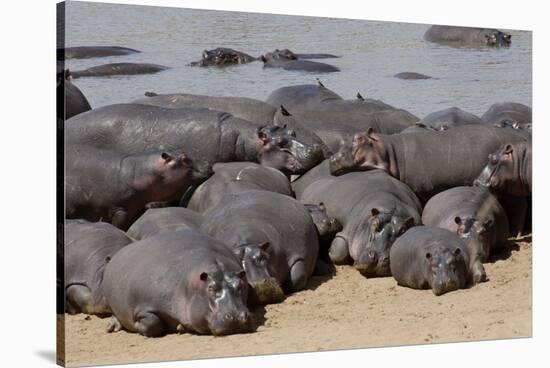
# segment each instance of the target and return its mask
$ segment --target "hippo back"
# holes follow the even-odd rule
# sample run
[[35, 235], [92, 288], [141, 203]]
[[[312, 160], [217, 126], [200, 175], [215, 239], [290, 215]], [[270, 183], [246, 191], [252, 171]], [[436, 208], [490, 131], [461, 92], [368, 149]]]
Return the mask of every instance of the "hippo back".
[[342, 100], [342, 98], [334, 92], [322, 86], [316, 85], [298, 85], [296, 86], [281, 87], [272, 92], [267, 98], [266, 102], [274, 107], [278, 107], [282, 105], [290, 111], [315, 109], [321, 104], [329, 101]]
[[199, 214], [186, 208], [178, 207], [167, 207], [165, 208], [150, 208], [137, 219], [127, 231], [128, 236], [135, 240], [140, 240], [148, 238], [156, 234], [181, 230], [186, 229], [194, 229], [199, 228], [203, 217]]

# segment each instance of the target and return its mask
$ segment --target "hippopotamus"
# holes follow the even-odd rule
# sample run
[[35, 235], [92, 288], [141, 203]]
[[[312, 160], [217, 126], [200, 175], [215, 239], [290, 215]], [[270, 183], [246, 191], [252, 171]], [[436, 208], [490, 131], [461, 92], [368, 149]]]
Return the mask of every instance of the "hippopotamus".
[[173, 109], [135, 104], [116, 104], [98, 108], [76, 116], [66, 121], [65, 128], [65, 137], [68, 144], [84, 144], [104, 149], [111, 149], [127, 154], [139, 154], [153, 150], [180, 150], [185, 152], [191, 157], [196, 157], [211, 163], [238, 161], [249, 161], [256, 162], [293, 174], [303, 173], [323, 159], [322, 147], [314, 144], [308, 145], [287, 128], [270, 125], [262, 127], [224, 112], [199, 108], [185, 108]]
[[332, 54], [320, 53], [295, 53], [287, 49], [276, 49], [271, 53], [277, 55], [277, 57], [283, 58], [291, 60], [304, 59], [319, 59], [334, 58], [338, 58], [340, 57]]
[[395, 78], [406, 80], [418, 80], [433, 79], [437, 79], [430, 76], [414, 72], [401, 72], [394, 75]]
[[268, 53], [259, 57], [264, 64], [264, 68], [269, 67], [281, 68], [285, 70], [294, 71], [303, 71], [315, 73], [322, 73], [339, 72], [340, 69], [332, 65], [323, 63], [310, 61], [309, 60], [291, 59], [287, 58], [284, 54], [278, 53]]
[[113, 56], [126, 55], [136, 53], [140, 53], [141, 51], [134, 49], [124, 47], [114, 46], [83, 46], [79, 47], [69, 47], [62, 49], [57, 49], [57, 60], [90, 58], [101, 57]]
[[104, 274], [103, 287], [107, 302], [114, 314], [107, 331], [114, 332], [124, 329], [150, 337], [157, 337], [168, 333], [185, 332], [219, 335], [252, 332], [254, 328], [254, 323], [246, 305], [248, 289], [246, 275], [236, 255], [218, 241], [192, 229], [163, 233], [138, 241], [116, 253], [107, 266]]
[[441, 228], [429, 226], [418, 226], [410, 229], [394, 242], [390, 252], [391, 266], [391, 273], [399, 285], [415, 289], [431, 289], [436, 296], [467, 287], [469, 274], [469, 256], [467, 247], [464, 241], [451, 231]]
[[470, 186], [478, 176], [486, 162], [486, 157], [504, 142], [519, 142], [527, 140], [525, 135], [513, 129], [481, 125], [461, 126], [433, 134], [417, 133], [387, 135], [375, 134], [372, 128], [363, 133], [357, 133], [350, 139], [343, 142], [338, 152], [331, 157], [329, 162], [330, 172], [334, 175], [341, 175], [348, 172], [381, 169], [409, 186], [424, 204], [432, 196], [444, 190], [457, 186]]
[[478, 177], [474, 182], [474, 186], [486, 187], [496, 194], [508, 215], [510, 226], [510, 232], [511, 236], [516, 236], [524, 234], [530, 230], [530, 226], [532, 183], [532, 146], [530, 141], [504, 144], [493, 153], [489, 154], [489, 161], [483, 169]]
[[439, 130], [429, 125], [426, 125], [420, 122], [416, 122], [416, 123], [398, 133], [398, 134], [419, 133], [430, 133], [442, 131], [448, 129], [448, 127], [444, 125], [440, 126]]
[[291, 186], [294, 192], [296, 198], [300, 200], [303, 193], [308, 186], [314, 182], [321, 179], [328, 178], [332, 177], [329, 166], [329, 159], [326, 159], [316, 166], [293, 181], [291, 182]]
[[373, 128], [376, 133], [391, 134], [398, 133], [414, 124], [419, 118], [404, 110], [393, 109], [385, 110], [372, 110], [366, 105], [354, 103], [343, 108], [345, 105], [338, 104], [334, 106], [334, 110], [330, 109], [304, 111], [299, 109], [297, 113], [289, 112], [282, 105], [283, 113], [291, 115], [304, 126], [308, 128], [321, 138], [324, 143], [331, 152], [336, 152], [342, 140], [349, 137], [358, 132], [363, 131], [369, 127]]
[[338, 232], [342, 230], [342, 225], [336, 218], [330, 217], [327, 213], [326, 207], [323, 202], [316, 204], [304, 204], [305, 208], [308, 210], [317, 229], [319, 239], [324, 238], [328, 238], [332, 239]]
[[481, 120], [486, 123], [493, 124], [510, 124], [518, 128], [530, 131], [532, 126], [532, 108], [521, 103], [505, 102], [503, 103], [495, 103], [482, 115]]
[[248, 244], [263, 244], [264, 255], [256, 262], [264, 262], [268, 264], [270, 278], [264, 278], [267, 282], [253, 283], [253, 289], [258, 299], [269, 302], [274, 296], [278, 296], [281, 287], [286, 293], [302, 290], [313, 273], [318, 259], [318, 251], [319, 245], [316, 227], [308, 210], [299, 202], [293, 198], [282, 194], [266, 191], [250, 190], [233, 194], [227, 194], [213, 207], [204, 213], [204, 219], [200, 229], [207, 234], [222, 241], [234, 249], [238, 249]]
[[106, 265], [117, 252], [133, 241], [122, 231], [107, 223], [93, 223], [82, 220], [66, 220], [65, 225], [65, 242], [64, 246], [65, 274], [66, 311], [70, 314], [84, 313], [89, 314], [106, 315], [110, 314], [111, 310], [105, 299], [102, 287], [103, 278]]
[[100, 77], [120, 75], [130, 75], [153, 74], [170, 68], [162, 65], [141, 63], [113, 63], [92, 67], [84, 70], [70, 71], [70, 78], [93, 77]]
[[57, 87], [58, 91], [62, 91], [64, 94], [64, 113], [63, 118], [68, 119], [78, 114], [92, 109], [87, 99], [80, 89], [71, 82], [69, 76], [69, 72], [70, 71], [66, 70], [61, 73], [58, 73], [57, 80]]
[[160, 233], [168, 232], [186, 229], [198, 229], [202, 221], [202, 215], [186, 208], [180, 207], [166, 207], [162, 208], [148, 208], [130, 227], [126, 233], [129, 237], [135, 240], [140, 240], [145, 239]]
[[281, 127], [285, 126], [294, 131], [299, 138], [309, 145], [317, 144], [322, 147], [324, 153], [328, 158], [329, 151], [320, 138], [288, 114], [284, 113], [284, 109], [274, 107], [262, 101], [244, 97], [223, 97], [199, 95], [180, 93], [159, 95], [153, 92], [146, 92], [145, 94], [148, 98], [138, 99], [132, 103], [158, 106], [168, 108], [182, 108], [186, 107], [197, 108], [206, 108], [229, 113], [238, 118], [244, 119], [260, 126], [266, 124], [273, 124]]
[[424, 35], [426, 41], [454, 46], [478, 46], [501, 47], [508, 47], [511, 43], [511, 35], [495, 29], [480, 28], [451, 26], [433, 25], [428, 29]]
[[337, 101], [343, 101], [343, 98], [331, 90], [325, 87], [321, 82], [317, 84], [311, 84], [301, 85], [282, 87], [275, 90], [270, 94], [266, 100], [267, 103], [275, 107], [284, 106], [289, 110], [293, 111], [304, 110], [313, 110], [317, 108], [321, 105], [327, 102]]
[[194, 163], [185, 153], [170, 153], [166, 151], [141, 154], [123, 154], [112, 150], [100, 149], [83, 145], [71, 145], [66, 148], [65, 171], [65, 209], [67, 218], [82, 218], [92, 221], [103, 219], [122, 229], [126, 230], [145, 210], [145, 206], [149, 203], [178, 200], [189, 186], [199, 183], [207, 179], [211, 172], [209, 164]]
[[447, 109], [437, 111], [429, 114], [420, 121], [421, 124], [432, 127], [436, 130], [444, 130], [448, 128], [464, 125], [475, 124], [482, 124], [483, 122], [480, 118], [473, 114], [467, 112], [456, 107], [452, 107]]
[[232, 162], [230, 163], [216, 163], [213, 167], [214, 174], [197, 188], [193, 194], [187, 206], [190, 209], [199, 213], [203, 213], [210, 208], [216, 205], [225, 194], [242, 192], [248, 190], [265, 190], [290, 196], [294, 195], [288, 179], [285, 175], [278, 170], [250, 162]]
[[488, 188], [497, 193], [521, 197], [526, 197], [531, 195], [532, 191], [532, 145], [530, 141], [523, 141], [525, 142], [508, 143], [502, 145], [494, 152], [489, 155], [489, 161], [475, 180], [474, 185]]
[[469, 269], [473, 278], [472, 283], [486, 282], [486, 274], [482, 262], [487, 261], [489, 255], [505, 242], [509, 234], [508, 220], [505, 210], [500, 204], [497, 198], [484, 188], [462, 186], [447, 190], [436, 195], [427, 202], [422, 213], [422, 224], [443, 228], [451, 231], [466, 241], [470, 257]]
[[192, 62], [188, 66], [198, 66], [203, 67], [214, 66], [221, 67], [225, 66], [243, 64], [251, 62], [258, 59], [247, 54], [233, 49], [227, 48], [217, 48], [210, 50], [204, 50], [200, 61]]
[[334, 264], [344, 264], [353, 262], [355, 268], [368, 277], [390, 275], [390, 249], [394, 241], [409, 228], [420, 224], [422, 207], [418, 199], [410, 189], [404, 184], [379, 169], [368, 173], [351, 173], [337, 177], [322, 179], [314, 182], [307, 187], [300, 199], [302, 203], [310, 203], [323, 202], [327, 210], [328, 215], [337, 219], [343, 226], [343, 230], [336, 235], [330, 247], [329, 255]]

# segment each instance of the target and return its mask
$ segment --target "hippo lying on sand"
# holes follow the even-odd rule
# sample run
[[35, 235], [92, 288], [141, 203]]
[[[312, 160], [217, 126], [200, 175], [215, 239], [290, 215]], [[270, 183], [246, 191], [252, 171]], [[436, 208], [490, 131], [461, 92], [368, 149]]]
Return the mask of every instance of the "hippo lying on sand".
[[473, 184], [488, 188], [500, 194], [504, 194], [522, 197], [530, 196], [532, 192], [532, 146], [531, 142], [516, 142], [502, 145], [499, 149], [489, 155], [489, 161]]
[[122, 229], [126, 230], [145, 209], [147, 203], [175, 200], [179, 199], [188, 187], [194, 184], [198, 184], [207, 179], [211, 172], [208, 164], [201, 165], [195, 164], [184, 154], [179, 155], [162, 152], [134, 155], [121, 154], [117, 152], [80, 145], [74, 145], [66, 147], [65, 197], [65, 209], [67, 218], [84, 218], [93, 222], [103, 219]]
[[141, 51], [129, 48], [124, 47], [112, 46], [85, 46], [81, 47], [68, 47], [64, 49], [57, 49], [57, 59], [60, 60], [67, 59], [80, 59], [87, 58], [104, 57], [111, 56], [126, 55], [136, 53], [140, 53]]
[[450, 45], [457, 46], [478, 46], [501, 47], [508, 47], [511, 43], [511, 35], [495, 29], [464, 27], [450, 26], [432, 25], [423, 36], [426, 41]]
[[189, 209], [180, 207], [167, 207], [163, 208], [150, 208], [137, 219], [127, 231], [128, 236], [135, 240], [140, 240], [145, 239], [160, 233], [169, 232], [186, 229], [198, 229], [202, 221], [201, 215]]
[[113, 316], [108, 332], [115, 332], [124, 329], [150, 337], [162, 336], [167, 333], [184, 332], [219, 335], [252, 332], [254, 328], [253, 320], [246, 306], [248, 289], [246, 275], [237, 257], [221, 243], [194, 230], [181, 230], [161, 234], [136, 242], [118, 252], [106, 268], [103, 285], [107, 301], [113, 312]]
[[349, 263], [350, 257], [356, 267], [360, 272], [369, 277], [390, 275], [390, 249], [395, 239], [405, 232], [409, 227], [420, 224], [422, 208], [417, 198], [407, 186], [380, 170], [376, 170], [368, 173], [352, 173], [337, 177], [333, 177], [316, 181], [307, 187], [301, 197], [302, 203], [314, 203], [322, 201], [327, 209], [328, 215], [337, 219], [343, 226], [343, 230], [337, 234], [329, 250], [329, 255], [333, 262], [337, 264]]
[[398, 284], [415, 289], [432, 289], [433, 293], [438, 296], [467, 286], [469, 258], [468, 250], [464, 241], [455, 234], [448, 230], [440, 228], [427, 226], [418, 226], [410, 229], [394, 242], [390, 252], [391, 266], [391, 272]]
[[107, 303], [102, 288], [102, 284], [105, 268], [112, 257], [121, 249], [133, 241], [126, 236], [124, 232], [107, 223], [92, 223], [82, 220], [68, 220], [65, 224], [65, 275], [66, 311], [70, 314], [82, 313], [103, 315], [112, 313]]
[[272, 282], [253, 285], [254, 290], [258, 298], [267, 302], [274, 296], [278, 296], [278, 292], [274, 295], [273, 291], [277, 291], [282, 287], [288, 292], [302, 290], [313, 272], [318, 258], [318, 243], [317, 230], [307, 209], [299, 202], [288, 196], [273, 192], [252, 190], [233, 194], [225, 195], [218, 203], [204, 214], [204, 219], [201, 230], [213, 237], [222, 241], [234, 249], [240, 248], [247, 244], [261, 244], [266, 243], [266, 262], [270, 265]]
[[342, 144], [339, 151], [330, 158], [330, 170], [333, 175], [339, 175], [352, 171], [362, 171], [376, 169], [381, 169], [408, 185], [424, 203], [432, 196], [444, 190], [457, 186], [471, 185], [478, 176], [486, 162], [486, 157], [503, 143], [510, 142], [519, 142], [527, 140], [525, 135], [513, 129], [479, 125], [466, 125], [435, 133], [418, 133], [387, 135], [376, 135], [371, 128], [365, 133], [358, 133]]
[[257, 162], [293, 174], [299, 174], [308, 170], [323, 159], [322, 146], [307, 144], [286, 128], [274, 126], [266, 126], [262, 127], [224, 112], [198, 108], [188, 108], [172, 109], [134, 104], [118, 104], [101, 107], [76, 116], [66, 121], [65, 127], [66, 143], [71, 144], [84, 144], [98, 148], [115, 150], [125, 154], [139, 154], [152, 151], [164, 150], [183, 151], [193, 158], [198, 157], [210, 163], [237, 161], [248, 161]]
[[129, 75], [152, 74], [165, 70], [170, 69], [169, 67], [155, 64], [119, 63], [113, 63], [92, 67], [84, 70], [72, 71], [70, 73], [71, 78], [92, 77], [99, 77], [119, 75]]
[[197, 188], [189, 201], [188, 208], [199, 213], [203, 213], [210, 208], [216, 205], [225, 194], [232, 194], [242, 192], [248, 190], [263, 190], [293, 196], [293, 192], [287, 177], [278, 170], [249, 162], [234, 162], [230, 163], [218, 163], [213, 166], [213, 170], [214, 174]]
[[436, 195], [427, 202], [422, 214], [422, 223], [426, 225], [440, 227], [451, 231], [467, 242], [470, 256], [470, 262], [469, 266], [473, 278], [472, 283], [478, 283], [486, 280], [486, 274], [482, 262], [487, 261], [489, 255], [505, 242], [509, 234], [508, 219], [505, 211], [496, 198], [486, 188], [468, 187], [463, 186], [450, 189]]

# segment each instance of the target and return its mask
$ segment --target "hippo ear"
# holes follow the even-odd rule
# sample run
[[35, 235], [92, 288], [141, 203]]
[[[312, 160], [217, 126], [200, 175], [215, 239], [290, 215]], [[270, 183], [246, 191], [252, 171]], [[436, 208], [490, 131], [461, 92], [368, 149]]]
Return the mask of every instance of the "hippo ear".
[[358, 92], [356, 96], [357, 99], [363, 101], [364, 101], [364, 97]]
[[369, 138], [370, 139], [374, 141], [378, 141], [379, 139], [379, 137], [378, 136], [374, 134], [374, 129], [371, 127], [370, 126], [367, 130], [367, 135]]
[[461, 250], [460, 248], [456, 248], [453, 253], [455, 257], [456, 256], [459, 256], [461, 254]]
[[206, 272], [202, 272], [200, 275], [200, 280], [202, 281], [206, 281], [208, 278], [208, 274]]
[[430, 252], [427, 252], [425, 255], [426, 259], [429, 260], [433, 257], [432, 256]]
[[241, 279], [245, 279], [246, 275], [246, 272], [243, 270], [241, 270], [237, 272], [236, 275], [238, 277]]
[[259, 246], [261, 250], [266, 251], [270, 248], [270, 243], [268, 242], [263, 242], [265, 243], [261, 243]]
[[280, 105], [280, 110], [283, 116], [291, 116], [290, 112], [282, 105]]
[[326, 211], [326, 208], [323, 202], [320, 202], [319, 205], [319, 209], [322, 211]]
[[353, 137], [353, 142], [352, 142], [354, 146], [361, 145], [365, 144], [366, 141], [365, 136], [364, 134], [360, 133], [355, 133]]
[[265, 144], [269, 143], [271, 139], [270, 138], [263, 130], [264, 127], [259, 127], [257, 131], [257, 137]]
[[209, 54], [207, 50], [204, 50], [202, 54], [202, 58], [206, 59], [207, 57], [208, 59]]
[[170, 162], [175, 158], [169, 154], [165, 152], [163, 152], [161, 153], [161, 157], [165, 162], [166, 163]]
[[461, 225], [462, 223], [462, 219], [458, 216], [457, 215], [454, 219], [454, 221], [457, 225]]
[[267, 61], [264, 55], [261, 55], [260, 58], [261, 61], [265, 63]]
[[513, 151], [513, 146], [511, 144], [507, 144], [504, 151], [505, 154], [511, 154]]
[[371, 215], [373, 216], [377, 216], [380, 212], [377, 208], [372, 208], [371, 211]]

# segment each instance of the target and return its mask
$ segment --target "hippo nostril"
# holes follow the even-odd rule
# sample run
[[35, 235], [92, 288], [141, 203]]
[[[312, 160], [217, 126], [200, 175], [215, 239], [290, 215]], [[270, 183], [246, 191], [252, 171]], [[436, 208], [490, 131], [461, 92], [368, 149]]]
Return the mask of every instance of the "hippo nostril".
[[239, 318], [241, 322], [247, 322], [250, 318], [250, 313], [246, 311], [244, 311], [240, 313]]
[[224, 321], [229, 322], [233, 322], [234, 320], [234, 316], [232, 314], [228, 313], [223, 316]]
[[368, 259], [371, 262], [375, 263], [377, 260], [377, 256], [375, 252], [371, 250], [367, 253]]

